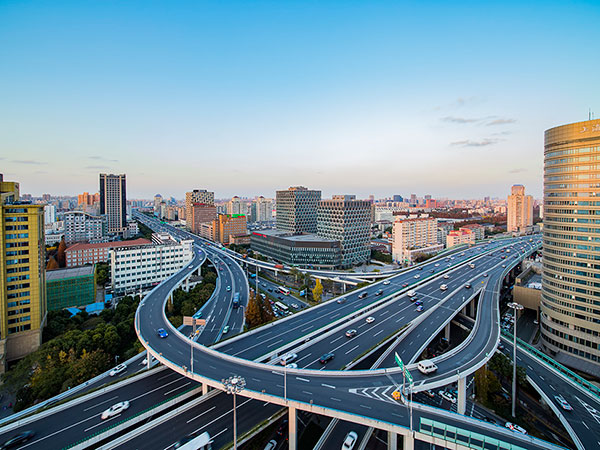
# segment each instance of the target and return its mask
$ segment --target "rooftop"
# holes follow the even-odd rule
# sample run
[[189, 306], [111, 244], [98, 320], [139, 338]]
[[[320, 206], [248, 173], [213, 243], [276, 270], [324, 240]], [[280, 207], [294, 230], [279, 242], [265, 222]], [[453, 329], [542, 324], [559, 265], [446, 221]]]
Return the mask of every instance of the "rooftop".
[[109, 248], [126, 247], [131, 246], [148, 245], [153, 243], [146, 239], [140, 238], [135, 240], [127, 241], [117, 241], [101, 243], [93, 244], [82, 243], [78, 243], [68, 247], [66, 251], [75, 251], [91, 249]]
[[61, 279], [78, 277], [92, 275], [94, 274], [94, 265], [89, 265], [85, 266], [71, 268], [67, 268], [52, 270], [46, 272], [46, 281], [49, 281]]
[[262, 230], [259, 232], [252, 232], [252, 234], [265, 237], [275, 237], [289, 240], [299, 242], [339, 242], [337, 240], [322, 237], [315, 234], [305, 233], [300, 234], [296, 234], [285, 231], [273, 229], [268, 230]]

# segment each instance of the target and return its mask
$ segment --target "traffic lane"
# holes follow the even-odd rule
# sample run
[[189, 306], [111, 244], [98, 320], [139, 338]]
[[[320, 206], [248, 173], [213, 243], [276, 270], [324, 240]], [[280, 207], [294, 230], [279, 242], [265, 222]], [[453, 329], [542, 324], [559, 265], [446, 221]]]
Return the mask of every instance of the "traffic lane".
[[325, 441], [322, 448], [326, 450], [336, 448], [342, 448], [342, 445], [347, 435], [352, 431], [356, 433], [358, 437], [355, 444], [354, 448], [358, 448], [363, 439], [368, 427], [363, 425], [341, 420], [336, 425]]
[[[84, 437], [99, 431], [125, 418], [133, 416], [163, 400], [168, 399], [198, 385], [199, 384], [172, 371], [168, 370], [144, 383], [133, 383], [69, 408], [66, 412], [58, 412], [35, 422], [23, 426], [6, 434], [6, 438], [17, 434], [22, 431], [31, 430], [36, 432], [35, 438], [20, 448], [37, 449], [62, 448]], [[130, 402], [130, 407], [121, 414], [106, 420], [101, 419], [101, 413], [115, 404], [126, 400]], [[0, 440], [4, 439], [3, 435]]]
[[[527, 374], [559, 409], [574, 431], [587, 448], [600, 447], [600, 400], [590, 395], [585, 394], [558, 375], [542, 363], [537, 361], [534, 357], [518, 348], [517, 353], [517, 366], [523, 366], [526, 370]], [[573, 411], [564, 410], [555, 398], [560, 395], [573, 407]], [[505, 348], [503, 352], [512, 362], [512, 345], [503, 340]]]
[[[198, 435], [207, 431], [213, 440], [213, 449], [222, 448], [233, 441], [233, 419], [232, 396], [221, 393], [195, 407], [187, 410], [141, 434], [115, 448], [125, 450], [133, 449], [144, 450], [166, 450], [173, 449], [176, 442], [187, 435]], [[253, 400], [238, 396], [236, 413], [238, 437], [251, 429], [257, 424], [267, 419], [282, 408], [277, 405]]]

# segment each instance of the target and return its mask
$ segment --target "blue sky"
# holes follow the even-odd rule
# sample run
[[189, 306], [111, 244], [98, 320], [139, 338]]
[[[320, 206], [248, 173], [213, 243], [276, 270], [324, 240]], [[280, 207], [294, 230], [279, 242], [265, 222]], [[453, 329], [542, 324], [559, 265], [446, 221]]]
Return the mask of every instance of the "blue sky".
[[186, 190], [199, 187], [214, 190], [217, 197], [258, 195], [273, 196], [275, 190], [298, 184], [322, 190], [324, 194], [353, 193], [360, 197], [415, 193], [454, 198], [508, 195], [511, 184], [522, 183], [536, 198], [542, 195], [543, 131], [557, 125], [588, 119], [589, 107], [600, 117], [600, 66], [595, 35], [600, 17], [600, 2], [525, 2], [273, 1], [269, 2], [97, 1], [5, 1], [0, 1], [0, 170], [7, 179], [20, 181], [23, 192], [75, 194], [98, 189], [98, 172], [127, 173], [129, 198], [149, 197], [155, 193], [182, 198]]

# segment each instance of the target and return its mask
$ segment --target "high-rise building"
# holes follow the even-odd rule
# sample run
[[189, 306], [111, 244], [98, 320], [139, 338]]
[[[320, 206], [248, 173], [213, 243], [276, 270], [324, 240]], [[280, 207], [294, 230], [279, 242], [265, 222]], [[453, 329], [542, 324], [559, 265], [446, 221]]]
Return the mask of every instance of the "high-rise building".
[[401, 263], [410, 263], [417, 254], [429, 254], [437, 252], [443, 249], [443, 244], [439, 244], [437, 235], [438, 227], [436, 218], [418, 218], [404, 219], [399, 217], [395, 221], [393, 227], [393, 233], [392, 256], [394, 261]]
[[231, 241], [232, 237], [248, 235], [247, 224], [247, 219], [245, 215], [235, 215], [219, 214], [217, 218], [213, 223], [212, 230], [213, 235], [212, 240], [217, 241], [227, 246]]
[[82, 193], [84, 194], [79, 194], [78, 197], [78, 205], [92, 206], [95, 202], [96, 203], [100, 202], [100, 193], [92, 194], [91, 195], [87, 192]]
[[[196, 189], [186, 193], [185, 206], [185, 215], [186, 223], [191, 220], [192, 214], [191, 209], [193, 203], [201, 203], [209, 205], [214, 205], [214, 193], [206, 190], [200, 190]], [[187, 225], [189, 229], [192, 226]]]
[[50, 205], [48, 204], [44, 206], [44, 220], [45, 224], [51, 224], [56, 221], [56, 209], [54, 205]]
[[104, 220], [101, 216], [94, 216], [81, 211], [71, 211], [64, 214], [63, 218], [64, 224], [64, 232], [66, 244], [69, 245], [79, 242], [97, 243], [102, 241]]
[[273, 203], [271, 199], [267, 199], [261, 196], [254, 200], [250, 206], [250, 213], [252, 222], [265, 222], [273, 220]]
[[227, 204], [227, 214], [232, 215], [237, 215], [241, 214], [245, 215], [247, 211], [246, 210], [245, 203], [242, 203], [242, 202], [238, 196], [234, 196]]
[[193, 203], [191, 209], [191, 218], [188, 225], [193, 233], [200, 234], [201, 226], [204, 223], [208, 223], [214, 221], [217, 217], [216, 207], [214, 205], [210, 205], [202, 203]]
[[44, 216], [44, 206], [28, 202], [20, 201], [19, 182], [5, 182], [0, 174], [0, 344], [0, 371], [4, 371], [6, 363], [21, 358], [39, 347], [42, 339], [42, 328], [45, 322], [47, 309], [46, 302]]
[[100, 214], [106, 216], [107, 228], [107, 233], [123, 234], [127, 228], [127, 219], [126, 180], [126, 175], [100, 174]]
[[318, 204], [321, 199], [321, 191], [314, 190], [310, 190], [305, 187], [299, 186], [280, 191], [276, 191], [276, 228], [280, 230], [292, 233], [300, 233], [304, 232], [313, 234], [317, 232], [317, 210]]
[[544, 195], [543, 266], [541, 308], [541, 326], [542, 342], [545, 350], [551, 352], [559, 361], [588, 372], [598, 373], [598, 364], [600, 360], [600, 310], [597, 305], [600, 292], [598, 255], [600, 255], [600, 222], [593, 217], [600, 217], [600, 165], [595, 163], [600, 159], [600, 120], [591, 120], [557, 127], [545, 131], [544, 166]]
[[322, 237], [339, 241], [341, 249], [341, 267], [349, 267], [369, 261], [370, 257], [371, 202], [364, 200], [357, 200], [354, 195], [335, 195], [330, 199], [321, 200], [318, 205], [317, 226], [317, 234]]
[[154, 215], [158, 217], [160, 214], [160, 205], [163, 200], [162, 196], [160, 194], [156, 194], [154, 197], [153, 206], [153, 211]]
[[397, 202], [403, 202], [403, 197], [400, 195], [396, 195], [398, 194], [392, 196], [394, 197], [392, 198], [393, 202], [399, 203]]
[[533, 226], [533, 199], [531, 195], [525, 195], [525, 187], [522, 185], [513, 185], [511, 189], [511, 195], [508, 196], [507, 219], [507, 231], [510, 232], [524, 231], [528, 227]]

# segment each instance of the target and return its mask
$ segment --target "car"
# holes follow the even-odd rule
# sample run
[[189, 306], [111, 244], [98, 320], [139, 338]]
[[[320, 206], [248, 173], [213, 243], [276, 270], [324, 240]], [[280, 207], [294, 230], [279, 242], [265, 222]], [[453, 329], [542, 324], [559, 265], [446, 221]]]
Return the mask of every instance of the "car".
[[426, 375], [427, 375], [434, 372], [438, 369], [436, 365], [430, 360], [423, 360], [418, 363], [417, 367], [420, 372]]
[[442, 277], [445, 279], [449, 279], [449, 275], [447, 274], [446, 274]]
[[427, 390], [426, 392], [425, 390], [425, 395], [426, 395], [431, 398], [434, 398], [436, 394], [435, 393], [433, 390]]
[[385, 280], [383, 283], [383, 285], [389, 285], [390, 283], [390, 281], [389, 280]]
[[505, 268], [507, 266], [504, 264], [502, 264], [502, 268]]
[[189, 268], [187, 269], [192, 269], [193, 267], [193, 265], [191, 265], [187, 267]]
[[157, 331], [158, 336], [163, 339], [167, 337], [168, 335], [167, 331], [163, 328], [159, 328]]
[[265, 447], [264, 450], [275, 450], [277, 446], [277, 441], [272, 439], [272, 440], [269, 441]]
[[416, 307], [417, 306], [423, 305], [423, 302], [421, 300], [417, 300], [415, 303]]
[[446, 284], [442, 284], [440, 287], [441, 290], [444, 291], [448, 289], [448, 286]]
[[566, 401], [562, 395], [556, 395], [554, 398], [564, 410], [571, 411], [573, 410], [573, 407]]
[[351, 338], [357, 335], [357, 330], [355, 329], [348, 329], [345, 334], [347, 336], [345, 337]]
[[383, 290], [382, 289], [378, 289], [380, 290], [376, 291], [375, 296], [381, 296], [383, 294]]
[[362, 291], [364, 292], [361, 292], [358, 296], [359, 299], [363, 299], [363, 298], [367, 297], [368, 293], [367, 291]]
[[293, 303], [291, 304], [292, 308], [298, 309], [299, 307], [299, 305], [295, 303]]
[[371, 316], [367, 317], [365, 321], [366, 321], [367, 324], [370, 324], [374, 322], [375, 320], [375, 318]]
[[408, 287], [408, 283], [404, 283], [403, 282], [402, 287]]
[[341, 449], [344, 450], [352, 450], [354, 447], [358, 439], [358, 436], [356, 432], [352, 431], [350, 431], [346, 436], [342, 445]]
[[468, 289], [472, 288], [471, 287], [471, 285], [472, 284], [469, 283], [465, 284], [465, 288]]
[[539, 321], [538, 320], [534, 320], [533, 323], [535, 325], [539, 325]]
[[420, 277], [420, 275], [418, 274], [414, 276], [415, 279], [419, 279]]
[[226, 325], [223, 329], [223, 333], [221, 334], [227, 334], [230, 328], [229, 325]]
[[119, 364], [109, 372], [109, 376], [113, 377], [127, 370], [127, 368], [126, 364]]
[[292, 369], [296, 369], [298, 368], [298, 364], [296, 363], [291, 363], [286, 365], [286, 368]]
[[430, 273], [434, 273], [435, 271], [436, 270], [432, 269], [431, 268]]
[[418, 312], [422, 312], [424, 310], [423, 305], [419, 305], [418, 307], [417, 305], [416, 311]]
[[297, 359], [298, 355], [295, 353], [289, 352], [280, 357], [280, 362], [282, 365], [286, 365], [292, 362]]
[[423, 270], [423, 267], [421, 266], [416, 269], [420, 270]]
[[270, 288], [268, 288], [267, 290], [268, 292], [272, 292], [274, 291]]
[[324, 364], [328, 362], [333, 359], [334, 359], [334, 353], [330, 352], [328, 353], [326, 353], [319, 358], [319, 362], [322, 364]]
[[505, 425], [505, 427], [513, 431], [515, 431], [523, 434], [527, 434], [527, 431], [523, 428], [517, 425], [510, 422], [506, 422]]
[[444, 390], [441, 390], [438, 392], [441, 397], [446, 400], [453, 404], [456, 404], [457, 400], [452, 394]]
[[435, 267], [439, 267], [439, 263], [435, 263], [434, 265]]
[[410, 299], [411, 302], [417, 302], [415, 301], [419, 298], [415, 296], [411, 296]]
[[286, 419], [287, 420], [283, 420], [281, 424], [278, 428], [276, 433], [278, 436], [282, 436], [286, 434], [288, 429], [288, 420]]
[[483, 276], [484, 277], [488, 277], [488, 273], [484, 273]]
[[497, 347], [499, 351], [500, 350], [504, 350], [505, 347], [504, 346], [502, 343], [503, 342], [499, 342]]
[[7, 449], [19, 446], [23, 444], [32, 439], [35, 434], [35, 431], [27, 430], [29, 431], [24, 431], [13, 437], [4, 442], [0, 448]]
[[115, 404], [101, 414], [101, 419], [104, 420], [114, 417], [121, 414], [121, 413], [129, 408], [129, 401], [124, 401]]
[[345, 297], [343, 298], [339, 298], [337, 301], [338, 304], [342, 304], [346, 302], [348, 300]]

